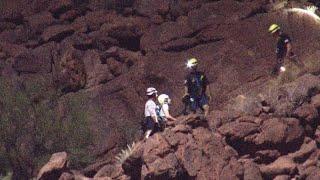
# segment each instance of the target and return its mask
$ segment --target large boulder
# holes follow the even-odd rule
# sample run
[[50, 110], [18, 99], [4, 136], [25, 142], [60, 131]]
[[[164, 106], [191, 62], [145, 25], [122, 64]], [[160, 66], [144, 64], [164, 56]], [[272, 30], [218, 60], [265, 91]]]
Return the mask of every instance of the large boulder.
[[319, 85], [320, 81], [319, 77], [310, 74], [306, 74], [298, 78], [292, 82], [282, 85], [278, 84], [269, 85], [266, 89], [261, 95], [266, 103], [270, 104], [274, 110], [276, 114], [284, 116], [291, 116], [297, 107], [305, 102], [308, 102], [315, 93], [319, 91], [320, 87]]
[[58, 82], [59, 86], [63, 92], [77, 91], [85, 86], [86, 80], [86, 76], [84, 64], [81, 58], [82, 53], [81, 52], [74, 49], [68, 49], [63, 55], [59, 63], [56, 68], [58, 78]]
[[60, 176], [67, 166], [67, 153], [65, 152], [59, 152], [61, 153], [56, 153], [52, 155], [49, 161], [46, 165], [42, 167], [37, 176], [37, 179], [40, 180], [59, 179]]
[[261, 180], [263, 179], [259, 168], [257, 164], [250, 162], [249, 163], [245, 163], [244, 168], [244, 180]]
[[41, 33], [46, 27], [54, 23], [55, 21], [51, 13], [46, 11], [27, 17], [26, 19], [30, 27], [33, 31], [37, 33]]
[[83, 61], [85, 66], [85, 70], [87, 75], [87, 80], [86, 87], [90, 87], [98, 85], [102, 83], [105, 83], [113, 79], [115, 77], [111, 73], [107, 64], [102, 64], [99, 53], [93, 50], [89, 51], [88, 51], [84, 54]]
[[308, 180], [316, 180], [320, 178], [320, 169], [318, 168], [317, 168], [305, 179]]
[[261, 132], [255, 137], [254, 142], [258, 145], [262, 145], [262, 146], [266, 145], [270, 147], [271, 146], [280, 148], [283, 150], [289, 150], [286, 146], [294, 144], [298, 144], [302, 142], [303, 140], [303, 134], [304, 132], [302, 127], [297, 119], [290, 118], [288, 119], [271, 119], [264, 121], [264, 122], [261, 127]]
[[319, 109], [320, 107], [320, 95], [319, 94], [317, 95], [313, 97], [312, 96], [311, 103], [316, 109]]
[[248, 122], [232, 122], [224, 125], [219, 128], [219, 132], [221, 132], [221, 134], [227, 137], [230, 141], [234, 141], [234, 142], [242, 140], [243, 141], [245, 137], [251, 134], [255, 133], [259, 131], [259, 124], [252, 123]]
[[103, 167], [95, 174], [94, 178], [96, 179], [100, 178], [109, 177], [110, 179], [114, 179], [118, 178], [123, 175], [123, 169], [119, 165], [117, 166], [111, 165], [107, 165]]
[[274, 177], [278, 175], [286, 174], [290, 174], [290, 175], [295, 173], [296, 170], [297, 172], [297, 164], [291, 159], [287, 157], [280, 157], [274, 162], [268, 165], [264, 165], [260, 166], [260, 170], [263, 175], [269, 177]]
[[139, 14], [145, 16], [151, 17], [151, 16], [159, 14], [162, 15], [166, 15], [168, 12], [170, 8], [170, 1], [166, 0], [153, 0], [149, 1], [145, 0], [139, 0], [135, 2], [134, 7]]

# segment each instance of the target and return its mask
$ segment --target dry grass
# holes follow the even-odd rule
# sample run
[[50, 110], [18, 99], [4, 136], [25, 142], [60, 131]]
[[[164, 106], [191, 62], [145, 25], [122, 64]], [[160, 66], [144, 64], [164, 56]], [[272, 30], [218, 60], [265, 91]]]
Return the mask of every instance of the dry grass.
[[122, 150], [121, 151], [116, 157], [115, 157], [118, 163], [121, 164], [122, 164], [131, 156], [136, 145], [134, 141], [131, 145], [127, 145], [127, 148]]

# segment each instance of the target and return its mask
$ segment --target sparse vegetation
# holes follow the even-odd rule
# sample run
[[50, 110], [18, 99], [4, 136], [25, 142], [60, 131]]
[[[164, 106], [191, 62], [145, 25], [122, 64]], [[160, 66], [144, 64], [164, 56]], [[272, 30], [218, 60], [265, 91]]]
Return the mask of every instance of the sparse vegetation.
[[121, 150], [121, 152], [115, 157], [117, 160], [119, 164], [123, 164], [126, 160], [127, 159], [131, 156], [136, 144], [135, 143], [134, 141], [131, 145], [127, 145], [126, 149]]
[[[84, 105], [85, 101], [84, 97], [78, 96], [73, 98], [67, 103], [68, 110], [66, 118], [59, 117], [57, 111], [57, 93], [45, 91], [43, 84], [39, 86], [25, 83], [21, 83], [13, 79], [6, 79], [0, 76], [0, 151], [1, 167], [0, 171], [3, 176], [12, 171], [12, 179], [27, 179], [32, 177], [38, 167], [43, 165], [48, 159], [52, 153], [60, 151], [67, 151], [71, 158], [71, 163], [79, 166], [86, 165], [92, 160], [85, 149], [92, 143], [93, 137], [88, 127], [88, 115]], [[36, 97], [42, 97], [35, 101], [34, 98]], [[47, 93], [47, 97], [43, 96]], [[40, 82], [33, 82], [37, 84]]]

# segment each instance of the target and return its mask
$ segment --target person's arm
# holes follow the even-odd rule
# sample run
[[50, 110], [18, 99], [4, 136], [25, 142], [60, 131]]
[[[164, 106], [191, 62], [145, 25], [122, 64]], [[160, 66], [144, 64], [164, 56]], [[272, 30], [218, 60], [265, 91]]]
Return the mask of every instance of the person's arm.
[[184, 85], [184, 96], [185, 96], [189, 95], [188, 90], [188, 89], [187, 85]]
[[176, 121], [177, 119], [171, 116], [168, 109], [164, 109], [164, 113], [166, 118], [169, 120]]
[[158, 123], [158, 119], [157, 116], [151, 116], [155, 123]]
[[186, 77], [184, 81], [184, 96], [183, 97], [187, 96], [188, 95], [189, 95], [188, 89], [188, 85], [189, 81], [188, 83], [188, 77]]
[[206, 76], [204, 74], [204, 79], [203, 80], [206, 87], [205, 91], [206, 97], [207, 95], [210, 101], [212, 97], [211, 94], [210, 85], [208, 80]]
[[287, 43], [286, 44], [287, 51], [286, 54], [286, 58], [290, 58], [292, 49], [292, 46], [290, 42], [289, 42]]
[[207, 84], [206, 90], [206, 94], [208, 97], [210, 101], [212, 99], [210, 87], [210, 84]]

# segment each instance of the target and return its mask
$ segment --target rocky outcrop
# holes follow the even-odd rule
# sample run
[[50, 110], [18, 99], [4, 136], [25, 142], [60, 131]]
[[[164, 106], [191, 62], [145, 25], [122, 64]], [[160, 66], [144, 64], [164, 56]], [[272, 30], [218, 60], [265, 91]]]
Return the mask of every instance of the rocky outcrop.
[[[97, 172], [96, 177], [101, 177], [104, 172], [110, 172], [103, 175], [106, 176], [113, 176], [115, 180], [124, 175], [136, 179], [249, 179], [267, 179], [316, 178], [320, 152], [316, 141], [310, 138], [316, 134], [314, 130], [312, 134], [308, 134], [309, 128], [304, 124], [308, 124], [309, 120], [319, 118], [318, 112], [313, 105], [304, 105], [304, 103], [316, 98], [319, 91], [318, 87], [310, 86], [310, 90], [304, 89], [305, 93], [311, 90], [318, 93], [308, 94], [308, 97], [303, 97], [300, 105], [295, 104], [293, 112], [303, 112], [291, 114], [299, 119], [289, 118], [290, 114], [286, 113], [282, 116], [273, 111], [266, 114], [262, 112], [254, 116], [249, 114], [239, 113], [237, 108], [227, 112], [221, 111], [216, 111], [212, 112], [207, 120], [201, 120], [201, 118], [196, 116], [182, 116], [178, 118], [179, 120], [173, 123], [162, 132], [156, 134], [144, 141], [139, 142], [130, 152], [126, 159], [122, 160], [122, 166], [111, 163]], [[319, 80], [319, 77], [308, 75], [301, 78], [306, 81]], [[119, 172], [116, 177], [111, 174], [111, 170], [117, 168], [113, 172]], [[290, 84], [297, 84], [301, 80], [298, 79]], [[211, 121], [217, 121], [220, 119], [219, 123]], [[293, 110], [287, 109], [288, 112]]]
[[[126, 155], [118, 162], [109, 162], [102, 166], [96, 166], [96, 173], [89, 177], [101, 178], [124, 179], [229, 179], [289, 179], [293, 178], [302, 179], [316, 179], [318, 175], [320, 152], [316, 140], [312, 139], [315, 135], [315, 131], [309, 131], [309, 127], [305, 125], [310, 119], [319, 119], [319, 113], [311, 103], [306, 106], [304, 101], [308, 102], [312, 99], [317, 99], [319, 91], [310, 86], [316, 93], [308, 94], [308, 98], [303, 98], [302, 104], [293, 106], [297, 109], [293, 112], [300, 112], [300, 109], [305, 109], [301, 112], [312, 112], [312, 118], [306, 113], [293, 113], [297, 118], [290, 117], [289, 113], [281, 116], [273, 111], [268, 113], [264, 112], [254, 115], [240, 113], [236, 110], [232, 111], [213, 111], [206, 120], [197, 115], [180, 116], [177, 121], [171, 123], [163, 132], [159, 132], [150, 137], [149, 139], [140, 141], [126, 151]], [[320, 79], [318, 76], [307, 75], [301, 78], [307, 81]], [[290, 84], [300, 82], [299, 78]], [[293, 100], [289, 103], [295, 103]]]
[[45, 166], [41, 168], [37, 177], [38, 180], [51, 179], [58, 179], [61, 175], [64, 170], [66, 170], [67, 166], [67, 154], [66, 152], [62, 152], [60, 153], [56, 153], [52, 155], [49, 161]]

